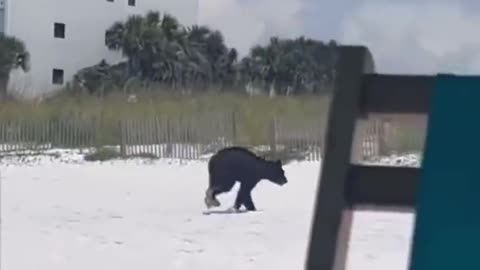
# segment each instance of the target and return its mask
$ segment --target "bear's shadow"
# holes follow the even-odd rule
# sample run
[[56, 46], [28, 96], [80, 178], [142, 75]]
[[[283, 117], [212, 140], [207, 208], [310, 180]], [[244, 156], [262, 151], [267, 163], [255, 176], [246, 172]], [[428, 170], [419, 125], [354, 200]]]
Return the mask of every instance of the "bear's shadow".
[[222, 209], [220, 210], [206, 210], [202, 213], [205, 215], [209, 215], [214, 214], [220, 215], [237, 214], [251, 213], [262, 212], [262, 210], [250, 211], [243, 209], [236, 211], [229, 209]]

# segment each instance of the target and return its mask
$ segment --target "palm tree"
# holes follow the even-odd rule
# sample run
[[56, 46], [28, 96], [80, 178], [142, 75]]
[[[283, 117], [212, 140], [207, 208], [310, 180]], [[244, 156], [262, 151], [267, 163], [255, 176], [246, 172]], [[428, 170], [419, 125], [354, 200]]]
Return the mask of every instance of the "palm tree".
[[195, 25], [188, 27], [182, 26], [176, 18], [165, 12], [161, 17], [159, 12], [149, 11], [144, 16], [136, 15], [128, 17], [124, 22], [116, 22], [106, 31], [105, 44], [109, 49], [121, 52], [127, 59], [127, 81], [133, 79], [142, 81], [147, 83], [152, 82], [159, 83], [172, 90], [186, 92], [214, 89], [218, 91], [228, 89], [246, 89], [252, 86], [272, 95], [311, 94], [319, 93], [320, 89], [325, 89], [333, 82], [336, 44], [333, 40], [327, 44], [316, 40], [300, 37], [293, 39], [281, 39], [277, 37], [272, 37], [269, 43], [264, 46], [257, 45], [252, 48], [248, 56], [238, 60], [237, 50], [226, 46], [222, 33], [206, 26]]
[[29, 71], [29, 54], [24, 43], [20, 40], [15, 37], [5, 35], [0, 32], [0, 98], [4, 99], [7, 95], [7, 90], [10, 72], [15, 69], [20, 68], [25, 72]]
[[248, 62], [252, 67], [255, 71], [255, 77], [260, 79], [262, 84], [265, 91], [268, 91], [270, 96], [277, 94], [276, 88], [278, 85], [282, 68], [282, 61], [285, 56], [285, 42], [276, 37], [272, 37], [269, 44], [264, 47], [258, 45], [252, 48], [248, 57], [252, 59], [243, 63]]
[[243, 59], [239, 65], [239, 72], [246, 85], [255, 84], [271, 95], [279, 94], [284, 95], [289, 94], [313, 94], [318, 93], [319, 89], [324, 89], [333, 82], [336, 43], [331, 41], [327, 46], [323, 42], [301, 37], [294, 39], [280, 39], [276, 37], [272, 37], [266, 46], [262, 46], [258, 45], [252, 48], [248, 56]]
[[122, 63], [114, 65], [109, 65], [103, 58], [98, 64], [88, 67], [80, 69], [73, 77], [73, 83], [74, 89], [82, 90], [83, 94], [87, 93], [95, 95], [96, 94], [102, 96], [112, 90], [118, 89], [122, 89], [122, 87], [128, 80], [128, 76], [126, 76], [126, 72], [125, 63]]
[[174, 88], [180, 79], [181, 70], [180, 66], [185, 54], [181, 45], [182, 33], [179, 22], [174, 17], [166, 13], [161, 18], [159, 12], [153, 11], [149, 11], [145, 16], [135, 15], [129, 16], [125, 22], [116, 22], [107, 30], [105, 38], [105, 44], [109, 49], [119, 51], [128, 59], [128, 74], [146, 80], [168, 82]]
[[185, 29], [186, 41], [187, 46], [194, 49], [196, 55], [191, 59], [197, 63], [199, 68], [198, 71], [202, 78], [210, 87], [214, 87], [218, 90], [227, 88], [232, 86], [234, 82], [236, 73], [235, 67], [238, 55], [237, 51], [233, 48], [229, 49], [225, 44], [224, 38], [221, 32], [213, 30], [206, 26], [201, 26], [195, 25]]
[[[140, 55], [143, 50], [145, 50], [149, 43], [154, 39], [158, 37], [154, 36], [157, 32], [155, 30], [156, 25], [152, 22], [146, 23], [143, 17], [136, 15], [132, 15], [124, 22], [116, 22], [106, 31], [105, 40], [106, 45], [110, 50], [121, 51], [123, 55], [128, 58], [128, 74], [131, 76], [135, 76], [139, 75], [140, 69]], [[148, 19], [149, 18], [153, 17], [152, 14], [147, 14]]]

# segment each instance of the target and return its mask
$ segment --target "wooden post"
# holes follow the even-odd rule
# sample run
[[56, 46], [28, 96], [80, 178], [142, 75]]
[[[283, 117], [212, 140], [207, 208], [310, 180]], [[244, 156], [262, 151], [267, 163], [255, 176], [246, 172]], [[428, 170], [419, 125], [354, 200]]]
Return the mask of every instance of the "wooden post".
[[237, 125], [236, 120], [237, 116], [236, 115], [236, 110], [232, 111], [231, 116], [232, 134], [231, 133], [232, 138], [231, 138], [233, 146], [237, 144]]
[[380, 122], [379, 133], [378, 138], [379, 136], [379, 148], [378, 150], [379, 156], [383, 156], [388, 154], [390, 152], [389, 151], [387, 147], [386, 139], [388, 134], [387, 129], [388, 129], [390, 124], [387, 118], [381, 118]]
[[119, 120], [118, 123], [118, 127], [120, 139], [120, 153], [122, 157], [126, 157], [126, 149], [125, 142], [124, 125], [123, 120]]
[[[355, 122], [355, 128], [353, 136], [352, 148], [352, 152], [350, 160], [354, 163], [358, 163], [362, 161], [364, 159], [365, 155], [365, 148], [363, 144], [365, 137], [365, 135], [369, 135], [367, 133], [369, 123], [364, 119], [357, 119]], [[371, 150], [371, 144], [368, 144], [369, 149], [367, 150]]]
[[271, 122], [271, 124], [269, 130], [269, 134], [270, 152], [270, 157], [273, 161], [274, 160], [277, 158], [277, 152], [276, 143], [277, 145], [276, 138], [276, 121], [275, 117], [274, 117]]
[[306, 264], [306, 270], [344, 270], [347, 256], [347, 251], [352, 219], [352, 213], [346, 201], [345, 196], [346, 179], [350, 165], [351, 153], [356, 120], [360, 110], [359, 103], [363, 77], [364, 73], [373, 71], [373, 59], [367, 48], [354, 46], [343, 46], [338, 48], [339, 58], [337, 64], [337, 75], [335, 79], [335, 88], [328, 119], [328, 125], [325, 143], [325, 155], [320, 176], [312, 222], [312, 226]]
[[170, 158], [173, 156], [172, 151], [172, 127], [171, 120], [170, 118], [166, 118], [165, 126], [166, 132], [166, 157]]

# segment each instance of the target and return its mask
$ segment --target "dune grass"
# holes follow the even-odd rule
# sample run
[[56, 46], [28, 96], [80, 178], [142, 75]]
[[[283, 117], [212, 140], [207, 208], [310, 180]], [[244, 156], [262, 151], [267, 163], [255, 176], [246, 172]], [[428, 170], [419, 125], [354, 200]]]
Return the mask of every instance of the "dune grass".
[[[95, 120], [98, 145], [118, 144], [119, 121], [126, 119], [149, 119], [157, 117], [175, 118], [184, 117], [196, 120], [204, 116], [202, 121], [211, 117], [211, 121], [217, 121], [216, 115], [234, 115], [236, 129], [237, 143], [244, 145], [266, 145], [270, 140], [269, 129], [274, 118], [281, 118], [283, 123], [290, 122], [294, 126], [307, 126], [317, 122], [326, 122], [330, 98], [329, 96], [302, 96], [288, 97], [280, 96], [272, 98], [265, 96], [258, 96], [252, 97], [228, 94], [208, 94], [183, 96], [167, 94], [159, 94], [153, 95], [139, 93], [135, 103], [129, 103], [126, 95], [110, 95], [103, 98], [88, 96], [61, 95], [39, 104], [15, 102], [10, 101], [0, 105], [0, 121], [23, 119], [27, 119], [31, 121], [50, 120]], [[395, 134], [388, 139], [390, 147], [400, 151], [422, 148], [423, 133], [410, 128], [405, 128], [400, 132]]]
[[94, 119], [98, 124], [98, 131], [106, 143], [118, 134], [118, 124], [120, 120], [129, 119], [147, 119], [157, 117], [177, 118], [183, 117], [195, 119], [201, 115], [213, 117], [211, 121], [215, 121], [214, 115], [234, 114], [239, 139], [248, 144], [256, 144], [267, 141], [268, 130], [274, 118], [281, 118], [298, 123], [303, 121], [307, 123], [325, 117], [328, 110], [329, 96], [303, 97], [285, 97], [281, 96], [272, 98], [264, 96], [251, 97], [238, 95], [218, 94], [191, 95], [187, 96], [169, 95], [143, 95], [139, 94], [135, 103], [129, 103], [125, 95], [112, 95], [102, 98], [87, 96], [61, 96], [39, 104], [12, 102], [3, 103], [0, 107], [0, 121], [20, 119], [37, 120], [85, 120]]

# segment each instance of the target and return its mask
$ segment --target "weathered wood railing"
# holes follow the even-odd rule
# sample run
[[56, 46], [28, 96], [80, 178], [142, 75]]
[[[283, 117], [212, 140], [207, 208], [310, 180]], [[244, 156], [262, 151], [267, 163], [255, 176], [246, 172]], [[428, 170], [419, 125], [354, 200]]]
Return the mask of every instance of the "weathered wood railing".
[[352, 46], [340, 47], [335, 91], [331, 104], [325, 140], [325, 152], [316, 199], [306, 266], [307, 270], [344, 270], [347, 256], [353, 211], [358, 206], [375, 206], [415, 210], [415, 195], [419, 173], [419, 168], [376, 166], [367, 166], [359, 163], [362, 153], [359, 138], [363, 128], [360, 123], [366, 119], [384, 116], [394, 117], [408, 115], [412, 118], [425, 117], [429, 110], [429, 102], [434, 80], [434, 76], [408, 76], [375, 74], [373, 58], [367, 48]]

